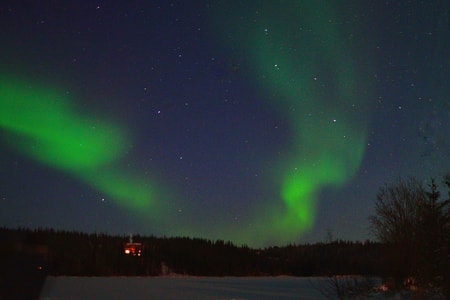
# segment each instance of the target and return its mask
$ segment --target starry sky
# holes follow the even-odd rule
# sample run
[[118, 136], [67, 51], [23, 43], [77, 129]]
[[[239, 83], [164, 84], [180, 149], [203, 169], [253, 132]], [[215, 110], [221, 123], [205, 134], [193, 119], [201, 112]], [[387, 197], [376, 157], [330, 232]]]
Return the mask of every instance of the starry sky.
[[421, 180], [439, 179], [450, 170], [450, 70], [449, 7], [445, 1], [235, 1], [0, 1], [0, 226], [72, 230], [118, 234], [140, 234], [162, 236], [185, 236], [227, 240], [256, 247], [322, 241], [331, 233], [336, 238], [352, 240], [371, 240], [368, 217], [374, 212], [374, 202], [378, 188], [403, 176], [413, 176]]

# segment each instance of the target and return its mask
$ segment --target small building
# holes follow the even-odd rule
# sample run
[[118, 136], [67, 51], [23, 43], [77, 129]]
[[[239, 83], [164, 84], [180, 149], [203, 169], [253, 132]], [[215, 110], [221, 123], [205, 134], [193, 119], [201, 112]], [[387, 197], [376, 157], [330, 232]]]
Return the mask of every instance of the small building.
[[141, 256], [143, 250], [143, 246], [142, 243], [133, 242], [132, 236], [130, 236], [130, 240], [124, 246], [124, 254], [126, 255], [137, 256]]
[[137, 256], [141, 256], [142, 250], [142, 243], [126, 243], [124, 247], [124, 253], [127, 255]]

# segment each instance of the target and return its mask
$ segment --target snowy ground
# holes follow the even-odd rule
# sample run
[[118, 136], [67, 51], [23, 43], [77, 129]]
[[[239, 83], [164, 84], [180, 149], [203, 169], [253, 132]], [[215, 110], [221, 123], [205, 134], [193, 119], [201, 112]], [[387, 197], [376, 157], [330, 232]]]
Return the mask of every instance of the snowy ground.
[[119, 299], [227, 299], [306, 299], [325, 299], [310, 281], [318, 279], [287, 277], [226, 277], [222, 278], [200, 277], [49, 277], [46, 281], [40, 299], [45, 300], [106, 299], [110, 300]]

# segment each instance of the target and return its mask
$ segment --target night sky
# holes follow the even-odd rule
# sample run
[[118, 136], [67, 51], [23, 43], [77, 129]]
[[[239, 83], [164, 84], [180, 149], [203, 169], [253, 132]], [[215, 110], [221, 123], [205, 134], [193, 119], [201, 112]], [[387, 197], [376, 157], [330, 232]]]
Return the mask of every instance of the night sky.
[[235, 1], [0, 1], [0, 226], [73, 230], [102, 233], [183, 236], [230, 240], [238, 244], [261, 246], [323, 241], [330, 232], [336, 238], [354, 240], [371, 239], [368, 217], [374, 212], [374, 202], [378, 188], [401, 177], [413, 176], [421, 180], [439, 179], [450, 170], [450, 38], [448, 1]]

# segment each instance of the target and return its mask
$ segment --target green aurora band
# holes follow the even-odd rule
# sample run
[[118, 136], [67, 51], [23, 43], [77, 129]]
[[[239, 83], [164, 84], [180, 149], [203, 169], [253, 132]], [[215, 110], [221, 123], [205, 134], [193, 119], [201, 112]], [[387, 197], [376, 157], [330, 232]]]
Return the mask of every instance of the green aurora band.
[[[280, 183], [280, 196], [284, 204], [265, 205], [255, 213], [252, 228], [243, 232], [240, 240], [255, 245], [295, 241], [304, 233], [313, 228], [317, 211], [317, 199], [322, 188], [340, 187], [349, 181], [357, 172], [365, 151], [367, 106], [366, 100], [361, 96], [364, 89], [356, 73], [351, 50], [351, 35], [344, 36], [345, 28], [335, 22], [337, 11], [333, 9], [328, 1], [268, 1], [255, 1], [231, 2], [217, 8], [218, 26], [234, 49], [242, 50], [250, 68], [258, 79], [265, 98], [271, 99], [273, 107], [288, 118], [291, 129], [291, 148], [280, 164], [280, 170], [275, 172], [275, 181]], [[228, 15], [229, 19], [224, 21], [223, 17]]]
[[277, 184], [280, 194], [279, 199], [265, 199], [253, 212], [252, 225], [243, 228], [239, 225], [217, 224], [216, 228], [190, 224], [188, 219], [182, 221], [168, 211], [174, 211], [164, 189], [164, 203], [158, 200], [163, 192], [154, 180], [148, 180], [142, 174], [128, 173], [118, 167], [125, 157], [130, 140], [125, 130], [113, 122], [90, 117], [75, 110], [64, 92], [8, 76], [0, 76], [0, 127], [6, 135], [7, 143], [22, 153], [43, 164], [71, 175], [114, 200], [116, 204], [140, 213], [146, 218], [151, 218], [169, 234], [222, 238], [255, 246], [297, 241], [302, 234], [313, 228], [317, 212], [317, 201], [323, 188], [344, 186], [356, 173], [364, 155], [367, 132], [367, 102], [364, 95], [365, 85], [356, 69], [349, 35], [345, 35], [345, 26], [335, 22], [337, 12], [328, 1], [290, 1], [280, 2], [268, 0], [255, 2], [249, 1], [217, 2], [213, 21], [227, 39], [226, 48], [242, 51], [252, 76], [257, 78], [264, 98], [269, 100], [276, 113], [286, 116], [290, 123], [291, 145], [283, 153], [276, 170], [271, 170], [271, 181]]
[[138, 174], [126, 174], [120, 170], [116, 166], [124, 155], [129, 142], [126, 136], [126, 132], [120, 127], [109, 122], [87, 117], [76, 112], [63, 92], [5, 76], [0, 76], [0, 126], [9, 137], [8, 144], [15, 148], [20, 152], [52, 168], [71, 174], [113, 200], [118, 204], [136, 211], [144, 212], [154, 208], [154, 197], [155, 189], [142, 180]]

